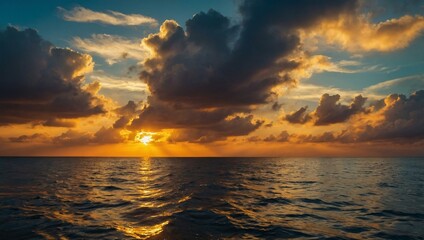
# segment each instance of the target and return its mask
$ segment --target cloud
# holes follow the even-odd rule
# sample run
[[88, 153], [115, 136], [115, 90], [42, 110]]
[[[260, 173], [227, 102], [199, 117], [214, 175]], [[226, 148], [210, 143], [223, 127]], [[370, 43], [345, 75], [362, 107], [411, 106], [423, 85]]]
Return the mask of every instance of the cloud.
[[67, 21], [82, 22], [95, 22], [113, 25], [130, 26], [146, 25], [154, 27], [157, 26], [157, 21], [153, 18], [138, 14], [124, 14], [116, 11], [98, 12], [87, 9], [83, 7], [76, 7], [71, 10], [67, 10], [60, 7], [58, 8], [62, 15], [63, 19]]
[[[339, 142], [344, 143], [367, 142], [379, 142], [406, 143], [421, 142], [424, 137], [424, 90], [420, 90], [408, 96], [401, 94], [392, 94], [378, 101], [372, 103], [366, 110], [366, 114], [359, 114], [366, 99], [358, 96], [349, 106], [336, 104], [339, 98], [337, 95], [324, 97], [324, 102], [321, 106], [327, 105], [324, 111], [316, 115], [317, 109], [314, 113], [313, 118], [319, 118], [319, 116], [327, 116], [321, 119], [321, 124], [333, 122], [328, 119], [346, 120], [346, 110], [350, 113], [350, 120], [345, 123], [345, 129], [338, 131], [330, 131], [317, 135], [289, 134], [288, 140], [292, 142]], [[264, 139], [253, 139], [265, 141], [278, 141], [272, 135]], [[326, 115], [323, 113], [328, 113], [328, 110], [335, 111]]]
[[176, 131], [173, 135], [168, 138], [168, 141], [173, 142], [186, 142], [207, 143], [221, 140], [225, 140], [227, 137], [234, 136], [243, 136], [248, 134], [259, 128], [265, 122], [260, 120], [253, 121], [253, 115], [249, 115], [244, 117], [238, 116], [230, 119], [226, 119], [221, 121], [217, 123], [212, 124], [204, 128], [199, 128], [181, 129]]
[[424, 89], [424, 75], [412, 75], [414, 76], [409, 76], [390, 80], [379, 83], [366, 88], [362, 91], [366, 94], [379, 96], [380, 98], [394, 92], [409, 95], [420, 89]]
[[10, 142], [19, 143], [27, 143], [38, 142], [36, 143], [43, 142], [47, 142], [49, 141], [49, 137], [45, 134], [35, 133], [36, 134], [28, 135], [22, 135], [18, 137], [10, 137], [9, 140]]
[[132, 121], [136, 116], [136, 115], [140, 113], [140, 109], [139, 111], [140, 106], [133, 101], [129, 101], [126, 105], [119, 108], [115, 109], [115, 111], [120, 117], [115, 122], [112, 127], [116, 129], [120, 129], [124, 128], [132, 122]]
[[350, 105], [344, 105], [338, 102], [340, 99], [340, 95], [336, 94], [331, 96], [328, 94], [324, 94], [321, 98], [318, 106], [313, 114], [315, 119], [314, 125], [326, 125], [330, 124], [343, 122], [350, 118], [351, 116], [360, 112], [364, 112], [365, 110], [363, 107], [365, 103], [366, 99], [360, 95], [355, 97]]
[[306, 105], [305, 107], [301, 107], [299, 110], [295, 111], [292, 112], [286, 115], [284, 119], [291, 123], [298, 123], [302, 124], [307, 122], [311, 120], [312, 117], [306, 112], [308, 107]]
[[[349, 19], [371, 24], [361, 10], [361, 2], [354, 0], [328, 1], [313, 2], [304, 0], [296, 2], [276, 1], [242, 1], [240, 7], [241, 21], [237, 24], [232, 24], [228, 18], [213, 10], [196, 14], [186, 22], [185, 30], [174, 21], [169, 19], [163, 23], [157, 33], [151, 34], [142, 40], [142, 46], [149, 51], [149, 55], [141, 64], [140, 78], [147, 86], [150, 96], [143, 107], [135, 115], [119, 117], [113, 126], [118, 129], [159, 131], [167, 128], [174, 132], [173, 141], [206, 142], [221, 140], [234, 136], [247, 135], [262, 126], [263, 120], [253, 117], [252, 112], [262, 105], [276, 103], [273, 109], [278, 109], [280, 105], [278, 97], [282, 88], [290, 88], [297, 85], [298, 79], [309, 78], [313, 73], [325, 71], [348, 73], [367, 71], [356, 61], [348, 61], [332, 62], [329, 57], [322, 55], [313, 55], [305, 50], [306, 38], [320, 35], [325, 37], [332, 32], [319, 32], [323, 25], [345, 23]], [[317, 109], [311, 113], [306, 113], [306, 107], [287, 116], [288, 121], [303, 123], [312, 122], [316, 125], [326, 125], [343, 122], [364, 111], [365, 98], [358, 96], [348, 106], [339, 102], [341, 96], [324, 94]], [[225, 132], [220, 130], [233, 124], [235, 118], [239, 122], [241, 130]], [[91, 41], [111, 42], [113, 37], [104, 35], [92, 36]], [[118, 60], [121, 55], [102, 53], [111, 63]], [[337, 31], [347, 31], [341, 24]], [[128, 56], [134, 52], [141, 51], [128, 49]], [[385, 23], [378, 28], [386, 29]], [[118, 86], [117, 81], [110, 85]], [[314, 33], [307, 36], [306, 32]]]
[[94, 136], [91, 141], [97, 143], [103, 144], [118, 143], [125, 142], [127, 139], [122, 135], [121, 134], [119, 129], [111, 128], [107, 128], [103, 127], [95, 133]]
[[42, 124], [43, 126], [56, 127], [64, 127], [68, 128], [75, 127], [75, 122], [69, 121], [65, 121], [60, 119], [52, 118], [53, 119], [49, 119]]
[[[267, 103], [276, 95], [272, 89], [283, 84], [292, 84], [294, 80], [287, 73], [299, 67], [301, 63], [293, 60], [292, 55], [297, 52], [301, 42], [297, 33], [299, 29], [307, 27], [324, 18], [333, 18], [332, 14], [341, 11], [347, 11], [355, 1], [341, 1], [330, 3], [324, 1], [323, 4], [288, 4], [278, 1], [271, 2], [249, 1], [240, 6], [243, 19], [241, 26], [230, 26], [230, 20], [212, 9], [206, 13], [201, 12], [186, 22], [187, 28], [186, 33], [175, 21], [165, 21], [157, 34], [152, 34], [143, 40], [143, 44], [153, 52], [153, 56], [144, 62], [145, 70], [141, 72], [141, 77], [149, 86], [152, 93], [159, 99], [163, 101], [178, 101], [190, 104], [201, 104], [205, 106], [228, 105], [246, 105]], [[301, 16], [293, 15], [296, 10], [308, 12]], [[241, 30], [236, 40], [238, 28]], [[286, 13], [282, 17], [281, 10]]]
[[271, 135], [263, 139], [263, 141], [268, 142], [285, 142], [289, 141], [289, 137], [290, 137], [289, 133], [287, 131], [283, 131], [277, 136], [275, 136], [271, 134]]
[[331, 124], [344, 122], [352, 116], [361, 112], [366, 112], [364, 105], [367, 99], [359, 95], [355, 97], [350, 105], [344, 105], [339, 102], [340, 98], [339, 94], [334, 95], [330, 95], [326, 93], [322, 95], [317, 108], [311, 113], [306, 113], [307, 107], [303, 107], [296, 111], [290, 113], [285, 116], [284, 119], [291, 123], [300, 123], [302, 124], [313, 120], [314, 125], [327, 125]]
[[359, 9], [350, 12], [337, 19], [322, 22], [320, 26], [314, 28], [309, 31], [305, 30], [304, 34], [308, 37], [319, 36], [323, 37], [327, 43], [335, 44], [351, 52], [372, 51], [379, 51], [386, 52], [401, 49], [407, 47], [424, 29], [424, 17], [420, 15], [413, 16], [407, 15], [377, 23], [371, 23], [370, 14], [362, 13], [358, 13]]
[[317, 102], [325, 93], [334, 94], [339, 94], [345, 96], [343, 97], [348, 97], [353, 98], [361, 93], [361, 91], [357, 91], [347, 90], [330, 86], [326, 86], [318, 85], [302, 82], [295, 87], [297, 88], [290, 88], [283, 92], [280, 101], [303, 101], [313, 103]]
[[[210, 141], [252, 132], [259, 127], [261, 120], [250, 117], [239, 117], [249, 113], [258, 105], [274, 102], [278, 94], [276, 88], [282, 86], [294, 86], [296, 82], [291, 73], [298, 68], [305, 68], [304, 60], [292, 57], [302, 51], [299, 31], [327, 18], [336, 18], [340, 12], [349, 11], [357, 2], [347, 0], [334, 2], [323, 1], [319, 4], [303, 1], [293, 4], [288, 4], [283, 1], [244, 1], [240, 8], [242, 19], [240, 25], [231, 25], [230, 20], [214, 10], [198, 13], [186, 22], [186, 31], [173, 20], [164, 21], [159, 32], [143, 39], [142, 44], [151, 51], [151, 56], [144, 61], [140, 78], [147, 84], [152, 95], [148, 100], [148, 105], [131, 124], [131, 129], [144, 128], [167, 128], [183, 130], [186, 135], [175, 139], [191, 141]], [[218, 130], [220, 126], [232, 125], [232, 119], [238, 119], [244, 127], [243, 131], [226, 134]], [[302, 11], [302, 15], [294, 14]]]
[[98, 81], [101, 85], [102, 89], [121, 90], [131, 92], [147, 92], [148, 90], [148, 86], [144, 83], [139, 80], [124, 76], [113, 76], [105, 74], [101, 72], [95, 72], [91, 74], [90, 74], [89, 78], [93, 81]]
[[274, 102], [271, 107], [272, 110], [275, 111], [279, 111], [283, 105], [283, 104], [276, 102]]
[[85, 145], [91, 142], [92, 136], [88, 133], [82, 133], [75, 130], [69, 130], [57, 136], [52, 138], [51, 141], [53, 144], [64, 145], [71, 145], [69, 146], [76, 145]]
[[384, 99], [384, 106], [378, 110], [371, 116], [368, 119], [364, 118], [365, 124], [359, 126], [355, 129], [346, 132], [340, 137], [347, 137], [349, 134], [351, 138], [361, 141], [386, 140], [391, 140], [395, 141], [399, 139], [405, 141], [413, 141], [422, 140], [424, 136], [424, 90], [420, 90], [408, 96], [401, 94], [391, 94]]
[[0, 85], [0, 124], [25, 123], [47, 121], [53, 119], [70, 119], [100, 114], [105, 112], [102, 100], [92, 93], [86, 90], [83, 84], [85, 74], [91, 72], [94, 65], [91, 56], [79, 53], [69, 49], [58, 48], [41, 38], [36, 31], [29, 29], [21, 31], [13, 27], [9, 27], [0, 32], [0, 74], [1, 78]]
[[98, 55], [104, 58], [108, 64], [112, 64], [128, 59], [134, 59], [140, 61], [144, 59], [148, 54], [147, 50], [141, 47], [139, 41], [127, 39], [123, 37], [105, 34], [93, 34], [91, 38], [87, 38], [73, 37], [72, 43], [75, 47], [83, 51]]
[[[302, 82], [295, 87], [297, 88], [291, 88], [281, 92], [280, 96], [278, 101], [283, 103], [292, 102], [299, 102], [304, 105], [315, 105], [322, 95], [326, 93], [333, 95], [338, 94], [346, 98], [353, 98], [358, 95], [362, 94], [372, 101], [377, 101], [393, 93], [397, 93], [407, 95], [424, 88], [424, 75], [413, 75], [394, 79], [387, 80], [365, 88], [357, 90], [349, 90], [328, 86], [316, 85], [305, 82]], [[290, 104], [284, 104], [289, 108]]]
[[123, 135], [119, 129], [101, 127], [98, 131], [94, 133], [82, 132], [75, 130], [69, 130], [57, 136], [49, 138], [48, 142], [57, 145], [69, 146], [84, 145], [90, 144], [93, 145], [109, 144], [118, 143], [122, 143], [128, 141], [127, 136]]

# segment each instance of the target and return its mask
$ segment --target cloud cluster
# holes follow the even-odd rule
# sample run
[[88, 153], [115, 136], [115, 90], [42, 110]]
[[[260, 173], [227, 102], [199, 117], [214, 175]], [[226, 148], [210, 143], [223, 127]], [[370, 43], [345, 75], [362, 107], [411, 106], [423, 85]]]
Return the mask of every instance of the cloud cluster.
[[419, 90], [408, 97], [402, 94], [392, 94], [386, 97], [384, 100], [381, 108], [377, 107], [374, 115], [363, 126], [357, 127], [354, 132], [349, 130], [345, 135], [348, 134], [354, 135], [357, 140], [362, 141], [383, 140], [387, 139], [398, 140], [396, 139], [415, 141], [424, 139], [424, 90]]
[[113, 25], [129, 26], [146, 25], [154, 27], [158, 24], [156, 20], [150, 17], [138, 14], [124, 14], [116, 11], [98, 12], [82, 7], [76, 7], [71, 10], [67, 10], [60, 7], [59, 6], [59, 10], [62, 14], [63, 19], [67, 21], [82, 22], [96, 22]]
[[[311, 119], [317, 118], [320, 123], [326, 123], [346, 121], [347, 114], [351, 118], [346, 124], [347, 128], [341, 131], [332, 131], [317, 135], [287, 134], [285, 140], [293, 142], [343, 142], [347, 143], [354, 142], [384, 141], [395, 142], [420, 142], [424, 137], [424, 90], [420, 90], [408, 96], [401, 94], [392, 94], [378, 101], [371, 102], [368, 107], [365, 115], [363, 105], [367, 99], [359, 96], [348, 106], [335, 104], [338, 100], [340, 96], [325, 96], [325, 104], [321, 98], [320, 107], [327, 105], [322, 112], [317, 113], [319, 106], [310, 118]], [[302, 108], [288, 116], [294, 118], [296, 123], [305, 122], [305, 118], [311, 115], [304, 115], [305, 108]], [[252, 138], [253, 139], [267, 141], [278, 141], [282, 138], [277, 138], [271, 135], [267, 138], [262, 139]]]
[[236, 136], [248, 134], [261, 126], [264, 120], [256, 119], [249, 113], [257, 106], [275, 101], [277, 94], [276, 88], [283, 85], [291, 86], [297, 81], [291, 76], [292, 71], [305, 66], [302, 59], [294, 59], [293, 55], [301, 50], [301, 42], [299, 30], [307, 28], [329, 18], [336, 18], [342, 13], [347, 12], [356, 7], [356, 1], [344, 0], [332, 2], [324, 1], [319, 3], [304, 1], [288, 4], [283, 1], [245, 1], [240, 7], [242, 18], [240, 25], [231, 25], [230, 20], [214, 10], [197, 14], [186, 22], [186, 31], [174, 21], [164, 21], [158, 33], [150, 35], [141, 42], [151, 51], [151, 56], [143, 63], [143, 70], [140, 75], [141, 79], [146, 82], [152, 95], [149, 99], [148, 105], [131, 124], [132, 129], [143, 128], [170, 128], [178, 130], [178, 134], [174, 137], [175, 141], [192, 141], [199, 142], [220, 140], [230, 136]]
[[102, 113], [105, 111], [101, 100], [83, 86], [84, 75], [92, 70], [94, 65], [91, 56], [79, 53], [69, 49], [57, 48], [40, 37], [36, 31], [29, 29], [21, 31], [10, 26], [0, 33], [0, 125], [18, 123], [43, 122], [46, 126], [61, 125], [71, 125], [58, 119], [69, 119], [89, 116]]
[[307, 107], [302, 107], [298, 110], [290, 113], [285, 116], [284, 119], [291, 123], [296, 123], [303, 124], [312, 120], [314, 125], [327, 125], [331, 124], [344, 122], [354, 115], [358, 113], [367, 111], [365, 110], [364, 105], [367, 99], [359, 95], [355, 97], [350, 105], [344, 105], [339, 103], [340, 97], [339, 93], [335, 95], [331, 95], [327, 94], [322, 95], [316, 110], [310, 113], [307, 113]]

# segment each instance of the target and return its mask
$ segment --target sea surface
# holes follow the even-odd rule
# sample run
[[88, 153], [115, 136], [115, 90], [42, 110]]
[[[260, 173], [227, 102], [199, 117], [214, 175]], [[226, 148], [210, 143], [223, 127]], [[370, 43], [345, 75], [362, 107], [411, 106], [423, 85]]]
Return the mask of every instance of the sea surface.
[[315, 239], [424, 239], [424, 159], [416, 158], [197, 158], [0, 158], [0, 239], [249, 239], [283, 239], [288, 238]]

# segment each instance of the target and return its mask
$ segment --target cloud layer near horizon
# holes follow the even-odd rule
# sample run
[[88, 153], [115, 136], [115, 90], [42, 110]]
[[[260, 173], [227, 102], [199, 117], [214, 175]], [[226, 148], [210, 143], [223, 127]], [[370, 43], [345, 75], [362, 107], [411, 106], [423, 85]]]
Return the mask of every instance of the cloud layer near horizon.
[[369, 103], [367, 107], [364, 106], [367, 99], [359, 95], [352, 102], [349, 106], [337, 103], [340, 99], [340, 95], [332, 95], [324, 94], [321, 99], [317, 109], [310, 113], [306, 113], [306, 107], [303, 107], [296, 111], [285, 116], [285, 120], [291, 123], [298, 124], [307, 124], [309, 121], [316, 125], [343, 123], [347, 122], [345, 129], [332, 131], [314, 135], [310, 134], [290, 134], [284, 129], [278, 137], [271, 135], [262, 139], [256, 137], [247, 139], [251, 141], [270, 141], [315, 142], [343, 142], [347, 143], [356, 142], [370, 142], [374, 141], [397, 142], [407, 142], [411, 143], [424, 141], [424, 90], [420, 90], [408, 96], [401, 94], [391, 94], [380, 100]]

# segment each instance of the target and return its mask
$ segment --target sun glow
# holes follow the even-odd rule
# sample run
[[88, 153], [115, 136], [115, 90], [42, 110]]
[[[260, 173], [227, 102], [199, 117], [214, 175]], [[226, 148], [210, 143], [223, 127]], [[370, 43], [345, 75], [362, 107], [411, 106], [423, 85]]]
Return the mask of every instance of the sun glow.
[[147, 136], [143, 136], [140, 140], [140, 142], [141, 142], [146, 145], [152, 141], [152, 136], [145, 135]]
[[141, 131], [143, 132], [138, 132], [135, 137], [134, 140], [138, 142], [143, 143], [145, 145], [147, 145], [153, 141], [154, 141], [153, 136], [157, 133], [151, 132], [147, 132]]

